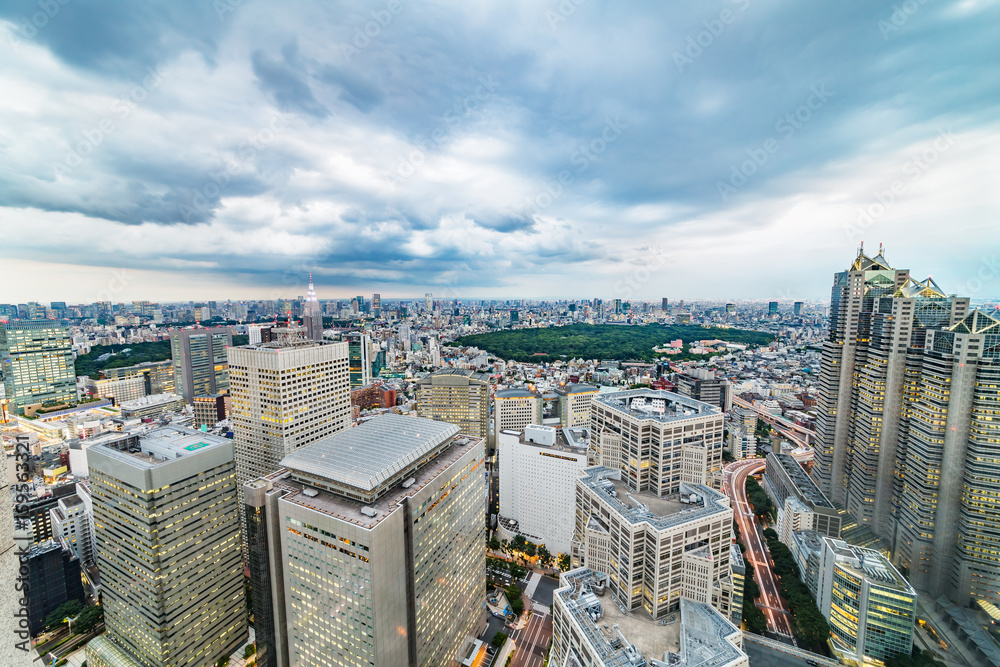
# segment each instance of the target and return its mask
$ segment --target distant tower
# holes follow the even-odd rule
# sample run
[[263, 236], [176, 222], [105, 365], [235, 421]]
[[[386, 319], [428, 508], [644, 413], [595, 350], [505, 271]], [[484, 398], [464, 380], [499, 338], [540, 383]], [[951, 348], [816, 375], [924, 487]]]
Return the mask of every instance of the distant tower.
[[310, 271], [309, 276], [309, 283], [303, 311], [303, 323], [306, 329], [306, 338], [312, 340], [318, 341], [323, 339], [323, 318], [322, 311], [315, 290]]

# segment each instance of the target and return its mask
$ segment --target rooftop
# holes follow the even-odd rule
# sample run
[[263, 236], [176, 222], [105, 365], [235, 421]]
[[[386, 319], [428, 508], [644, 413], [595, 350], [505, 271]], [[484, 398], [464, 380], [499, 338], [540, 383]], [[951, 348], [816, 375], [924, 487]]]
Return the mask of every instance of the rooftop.
[[663, 390], [637, 389], [597, 395], [593, 400], [598, 403], [625, 413], [637, 419], [646, 419], [666, 422], [716, 414], [721, 415], [719, 407]]
[[586, 468], [579, 473], [578, 481], [586, 486], [612, 506], [623, 519], [633, 524], [646, 523], [659, 531], [721, 512], [731, 511], [728, 498], [707, 486], [682, 482], [680, 486], [680, 497], [695, 498], [694, 502], [684, 503], [679, 500], [664, 499], [647, 492], [631, 493], [620, 480], [620, 471], [601, 466]]
[[580, 383], [571, 383], [557, 389], [556, 391], [560, 393], [567, 394], [590, 393], [594, 393], [598, 392], [598, 387]]
[[[298, 479], [292, 471], [284, 469], [268, 476], [276, 488], [286, 492], [285, 500], [354, 524], [366, 529], [372, 529], [400, 506], [402, 500], [418, 492], [481, 441], [481, 439], [458, 435], [448, 439], [442, 449], [431, 458], [408, 470], [405, 476], [398, 476], [372, 501], [349, 498], [341, 494], [322, 489], [317, 489], [315, 485]], [[368, 425], [356, 427], [350, 430], [360, 430], [373, 423], [394, 415], [387, 415], [371, 420]], [[362, 508], [371, 508], [375, 511], [367, 515], [362, 513]], [[263, 482], [255, 481], [247, 484], [259, 484]]]
[[134, 467], [145, 469], [153, 468], [175, 460], [191, 456], [205, 450], [219, 446], [232, 446], [232, 440], [195, 430], [164, 426], [139, 435], [122, 433], [119, 438], [94, 445], [92, 449]]
[[772, 453], [768, 456], [774, 456], [780, 465], [784, 469], [803, 497], [815, 506], [833, 509], [833, 505], [826, 497], [793, 456], [789, 454]]
[[419, 466], [452, 441], [460, 430], [455, 425], [422, 418], [387, 414], [370, 420], [356, 427], [337, 433], [288, 455], [280, 463], [281, 467], [291, 470], [293, 477], [316, 478], [354, 489], [366, 494], [385, 489], [415, 466]]
[[433, 383], [434, 377], [457, 376], [468, 378], [471, 381], [475, 381], [488, 383], [491, 374], [477, 372], [470, 369], [452, 368], [444, 368], [433, 372], [419, 379], [418, 383], [422, 384]]
[[500, 432], [509, 435], [516, 435], [520, 444], [548, 450], [553, 450], [576, 454], [585, 454], [589, 446], [589, 429], [583, 428], [565, 429], [552, 428], [555, 433], [555, 441], [554, 445], [543, 444], [526, 439], [526, 431], [517, 429], [505, 429]]
[[916, 591], [896, 569], [883, 554], [875, 550], [849, 544], [843, 540], [825, 537], [823, 541], [826, 547], [832, 551], [838, 564], [851, 570], [855, 575], [865, 578], [873, 585], [893, 588], [911, 595], [916, 596]]
[[529, 390], [522, 388], [510, 388], [496, 391], [494, 396], [497, 398], [537, 398], [539, 395]]

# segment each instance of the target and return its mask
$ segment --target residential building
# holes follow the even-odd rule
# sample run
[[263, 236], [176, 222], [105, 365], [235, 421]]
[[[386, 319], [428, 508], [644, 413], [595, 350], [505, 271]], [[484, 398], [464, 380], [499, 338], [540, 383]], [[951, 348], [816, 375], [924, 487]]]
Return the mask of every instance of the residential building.
[[457, 426], [414, 417], [383, 415], [293, 452], [281, 461], [281, 470], [243, 485], [259, 667], [285, 667], [291, 665], [412, 665], [422, 667], [456, 667], [469, 657], [474, 638], [481, 629], [485, 584], [485, 440], [461, 435]]
[[713, 605], [728, 619], [732, 614], [733, 586], [731, 555], [733, 511], [726, 496], [705, 485], [681, 483], [678, 495], [670, 499], [657, 496], [649, 491], [636, 491], [623, 481], [623, 472], [605, 467], [597, 466], [580, 471], [576, 485], [576, 520], [572, 548], [573, 562], [608, 575], [608, 587], [628, 611], [642, 610], [656, 621], [677, 610], [681, 596]]
[[560, 422], [564, 428], [588, 427], [590, 423], [590, 408], [592, 400], [598, 393], [598, 388], [590, 385], [575, 383], [571, 383], [557, 388]]
[[637, 667], [643, 665], [669, 665], [673, 667], [749, 667], [749, 659], [743, 648], [743, 635], [739, 628], [709, 604], [682, 598], [678, 602], [679, 620], [662, 626], [620, 609], [615, 600], [605, 594], [610, 589], [607, 575], [587, 568], [578, 568], [560, 575], [560, 587], [554, 592], [552, 609], [553, 631], [549, 664], [576, 667]]
[[459, 427], [464, 434], [479, 438], [489, 438], [490, 395], [488, 374], [475, 372], [467, 369], [447, 368], [432, 373], [417, 380], [417, 411], [419, 416], [453, 424]]
[[841, 540], [825, 537], [820, 561], [818, 610], [828, 619], [831, 630], [830, 645], [835, 655], [844, 660], [863, 665], [885, 660], [899, 654], [909, 656], [912, 650], [917, 594], [915, 590], [880, 552], [851, 545]]
[[232, 348], [229, 353], [231, 394], [230, 422], [234, 432], [237, 478], [239, 485], [278, 470], [281, 460], [293, 451], [348, 428], [351, 414], [347, 343], [306, 340], [304, 327], [274, 327], [271, 342]]
[[648, 491], [660, 498], [676, 496], [682, 483], [706, 484], [720, 490], [722, 482], [723, 415], [717, 407], [669, 392], [660, 390], [635, 389], [595, 396], [591, 406], [591, 440], [597, 449], [597, 460], [603, 465], [623, 472], [622, 478], [632, 491]]
[[138, 376], [119, 379], [100, 379], [96, 380], [87, 378], [84, 386], [87, 393], [92, 396], [99, 398], [107, 398], [113, 401], [115, 406], [119, 406], [126, 402], [134, 401], [146, 395], [145, 379]]
[[232, 335], [230, 327], [212, 327], [210, 328], [197, 328], [175, 329], [170, 332], [171, 342], [172, 364], [174, 371], [176, 393], [182, 395], [186, 403], [191, 403], [194, 396], [220, 393], [229, 389], [228, 357], [227, 353], [232, 344]]
[[141, 435], [123, 434], [119, 440], [91, 447], [87, 452], [104, 606], [106, 632], [87, 644], [87, 662], [92, 667], [163, 667], [211, 665], [246, 642], [247, 626], [239, 545], [238, 501], [233, 441], [193, 430], [165, 427]]
[[756, 457], [757, 453], [757, 439], [753, 431], [748, 430], [746, 427], [741, 426], [734, 428], [730, 428], [728, 436], [727, 447], [734, 459], [739, 460]]
[[523, 430], [504, 430], [497, 434], [499, 473], [499, 506], [498, 529], [507, 539], [513, 539], [518, 534], [537, 544], [544, 544], [552, 554], [570, 553], [575, 523], [576, 503], [576, 482], [579, 472], [588, 466], [588, 444], [585, 438], [568, 438], [557, 428], [528, 424]]
[[840, 538], [842, 516], [792, 455], [771, 452], [767, 456], [762, 486], [778, 512], [779, 536], [782, 542], [789, 544], [792, 530], [814, 530], [823, 535], [835, 538]]
[[27, 553], [20, 555], [22, 569], [27, 568], [25, 587], [28, 617], [28, 629], [32, 636], [39, 634], [44, 628], [44, 621], [47, 616], [65, 602], [73, 600], [84, 601], [80, 560], [64, 540], [50, 540], [31, 546]]
[[0, 372], [2, 376], [6, 400], [16, 412], [23, 413], [25, 407], [33, 405], [71, 403], [77, 400], [76, 381], [72, 343], [68, 327], [56, 321], [46, 320], [12, 320], [8, 322], [0, 322]]

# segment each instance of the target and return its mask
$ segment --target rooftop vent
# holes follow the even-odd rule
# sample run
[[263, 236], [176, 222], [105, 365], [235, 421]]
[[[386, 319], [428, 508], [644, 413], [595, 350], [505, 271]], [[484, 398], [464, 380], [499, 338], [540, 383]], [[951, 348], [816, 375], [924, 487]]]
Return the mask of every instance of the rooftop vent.
[[407, 489], [414, 485], [416, 480], [414, 479], [416, 478], [411, 477], [403, 482], [402, 484], [402, 488]]
[[361, 507], [361, 513], [369, 517], [373, 518], [377, 516], [378, 512], [374, 507], [369, 506]]
[[318, 494], [318, 490], [310, 487], [304, 487], [302, 492], [305, 496], [310, 497], [316, 497]]

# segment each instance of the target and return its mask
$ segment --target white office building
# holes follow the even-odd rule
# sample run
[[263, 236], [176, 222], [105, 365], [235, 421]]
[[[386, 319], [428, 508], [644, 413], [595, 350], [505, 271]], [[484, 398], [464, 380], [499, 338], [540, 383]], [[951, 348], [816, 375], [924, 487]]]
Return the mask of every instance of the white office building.
[[551, 427], [530, 425], [519, 431], [509, 430], [500, 432], [497, 439], [499, 470], [500, 499], [498, 529], [505, 538], [512, 539], [518, 534], [537, 544], [544, 544], [552, 554], [570, 553], [575, 521], [576, 480], [581, 470], [588, 466], [586, 440], [581, 437], [566, 437], [563, 432]]

